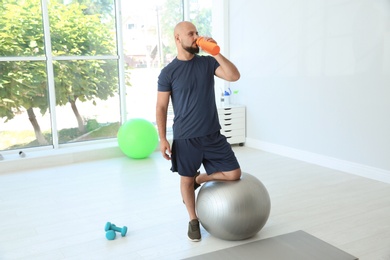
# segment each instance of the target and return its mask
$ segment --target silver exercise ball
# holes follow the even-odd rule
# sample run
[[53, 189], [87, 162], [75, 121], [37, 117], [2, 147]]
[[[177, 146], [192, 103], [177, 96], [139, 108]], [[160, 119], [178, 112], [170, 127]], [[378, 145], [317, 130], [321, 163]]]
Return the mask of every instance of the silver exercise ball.
[[260, 180], [253, 176], [247, 173], [242, 173], [241, 179], [237, 181], [211, 181], [204, 184], [199, 191], [196, 202], [196, 208], [199, 220], [202, 225], [211, 235], [224, 240], [243, 240], [252, 237], [261, 230], [267, 221], [270, 213], [271, 204], [269, 195], [267, 190]]

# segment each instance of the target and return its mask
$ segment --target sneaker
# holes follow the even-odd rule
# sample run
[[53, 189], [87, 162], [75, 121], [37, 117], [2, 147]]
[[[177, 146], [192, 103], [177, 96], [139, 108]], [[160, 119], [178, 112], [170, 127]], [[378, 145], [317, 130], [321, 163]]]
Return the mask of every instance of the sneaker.
[[188, 232], [188, 236], [189, 240], [194, 241], [192, 242], [197, 242], [201, 240], [201, 236], [200, 229], [199, 221], [196, 219], [194, 219], [189, 222]]

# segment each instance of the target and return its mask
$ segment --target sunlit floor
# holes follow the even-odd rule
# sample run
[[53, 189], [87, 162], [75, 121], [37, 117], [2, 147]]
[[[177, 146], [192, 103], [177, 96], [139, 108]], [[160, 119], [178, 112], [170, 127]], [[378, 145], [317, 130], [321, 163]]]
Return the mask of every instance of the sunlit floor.
[[[186, 236], [188, 219], [179, 191], [179, 177], [169, 171], [170, 163], [162, 158], [159, 153], [154, 153], [147, 159], [135, 160], [124, 157], [0, 175], [0, 259], [180, 259], [298, 230], [303, 230], [363, 260], [371, 260], [390, 259], [390, 185], [253, 149], [239, 146], [234, 149], [244, 171], [258, 177], [268, 189], [272, 203], [271, 214], [265, 227], [254, 237], [248, 240], [235, 242], [220, 240], [211, 236], [202, 228], [202, 242], [189, 242]], [[127, 237], [117, 236], [115, 240], [109, 241], [105, 238], [104, 226], [108, 220], [118, 226], [128, 226]]]

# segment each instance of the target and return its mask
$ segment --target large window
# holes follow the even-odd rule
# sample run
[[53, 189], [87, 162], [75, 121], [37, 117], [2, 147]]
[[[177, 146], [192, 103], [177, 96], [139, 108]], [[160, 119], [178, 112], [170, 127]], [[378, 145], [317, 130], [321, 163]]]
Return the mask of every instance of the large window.
[[[128, 87], [127, 104], [127, 111], [128, 117], [143, 117], [155, 123], [155, 107], [157, 92], [157, 79], [162, 67], [166, 65], [176, 57], [176, 48], [174, 40], [173, 31], [176, 24], [183, 20], [185, 8], [189, 11], [185, 20], [190, 20], [196, 25], [200, 34], [210, 36], [211, 34], [211, 0], [191, 0], [187, 1], [173, 0], [145, 1], [141, 3], [137, 0], [128, 0], [122, 2], [122, 20], [124, 51], [130, 77], [130, 87]], [[167, 134], [172, 134], [173, 114], [173, 110], [170, 105], [168, 113]]]
[[0, 65], [0, 116], [3, 120], [0, 124], [0, 150], [5, 150], [41, 146], [55, 146], [59, 144], [114, 137], [119, 127], [120, 116], [119, 107], [119, 96], [118, 57], [116, 27], [115, 4], [114, 0], [103, 1], [73, 0], [3, 0], [0, 12], [0, 27], [4, 28], [1, 32], [0, 56], [2, 59]]
[[[3, 0], [0, 9], [0, 85], [0, 151], [36, 147], [57, 148], [64, 144], [111, 138], [115, 137], [122, 122], [126, 119], [140, 117], [155, 122], [155, 108], [157, 84], [157, 78], [161, 68], [175, 58], [176, 50], [173, 38], [173, 29], [176, 24], [184, 19], [194, 21], [201, 35], [211, 35], [211, 8], [210, 1], [202, 0], [161, 0], [148, 1], [128, 0], [119, 2], [114, 0]], [[169, 126], [173, 116], [171, 110]], [[121, 5], [121, 12], [117, 9]]]

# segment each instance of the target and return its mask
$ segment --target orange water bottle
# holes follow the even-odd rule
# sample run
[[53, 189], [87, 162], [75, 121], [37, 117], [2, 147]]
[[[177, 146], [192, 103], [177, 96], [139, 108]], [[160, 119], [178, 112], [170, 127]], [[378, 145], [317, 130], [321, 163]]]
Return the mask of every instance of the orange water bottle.
[[216, 43], [208, 41], [203, 37], [199, 37], [196, 41], [196, 44], [204, 51], [214, 56], [220, 53], [220, 48]]

